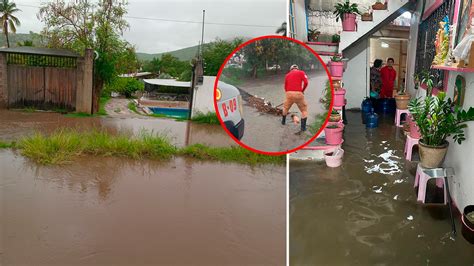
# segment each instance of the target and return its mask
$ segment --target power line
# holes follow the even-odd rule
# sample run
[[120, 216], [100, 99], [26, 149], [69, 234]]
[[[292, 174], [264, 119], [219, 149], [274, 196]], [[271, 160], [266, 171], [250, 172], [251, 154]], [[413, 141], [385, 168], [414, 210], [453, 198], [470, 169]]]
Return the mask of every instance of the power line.
[[[182, 20], [160, 18], [142, 17], [134, 16], [124, 16], [124, 18], [137, 19], [142, 20], [161, 21], [168, 22], [185, 23], [198, 24], [202, 24], [202, 21]], [[268, 25], [246, 24], [225, 23], [213, 22], [206, 22], [203, 24], [208, 25], [212, 25], [229, 26], [250, 27], [274, 28], [280, 27], [279, 26]], [[17, 4], [17, 6], [24, 6], [26, 7], [41, 8], [38, 6], [21, 4]]]

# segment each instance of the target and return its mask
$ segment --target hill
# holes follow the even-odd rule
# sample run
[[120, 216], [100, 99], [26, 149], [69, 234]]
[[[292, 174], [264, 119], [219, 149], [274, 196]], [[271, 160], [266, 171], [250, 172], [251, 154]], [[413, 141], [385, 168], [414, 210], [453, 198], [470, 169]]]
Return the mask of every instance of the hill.
[[[188, 61], [195, 57], [197, 53], [198, 49], [198, 45], [194, 46], [193, 46], [173, 51], [169, 52], [168, 53], [178, 58], [179, 60], [184, 61]], [[161, 57], [164, 53], [151, 54], [147, 53], [143, 53], [137, 52], [137, 56], [139, 60], [148, 61], [149, 61], [156, 57]], [[208, 44], [204, 44], [205, 47]]]
[[[27, 40], [29, 41], [33, 41], [34, 46], [43, 46], [42, 36], [38, 34], [33, 32], [29, 32], [31, 33], [18, 33], [14, 34], [12, 33], [9, 34], [10, 46], [14, 47], [18, 46], [18, 42], [23, 42]], [[5, 35], [2, 32], [0, 35], [0, 47], [7, 47]]]

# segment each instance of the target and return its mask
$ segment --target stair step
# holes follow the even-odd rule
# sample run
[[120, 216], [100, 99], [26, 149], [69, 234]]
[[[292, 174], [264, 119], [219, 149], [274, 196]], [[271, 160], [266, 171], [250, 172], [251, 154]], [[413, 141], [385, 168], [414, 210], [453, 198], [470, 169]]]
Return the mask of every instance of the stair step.
[[337, 43], [316, 42], [307, 42], [306, 44], [312, 49], [317, 52], [320, 53], [337, 53], [338, 51], [339, 44]]

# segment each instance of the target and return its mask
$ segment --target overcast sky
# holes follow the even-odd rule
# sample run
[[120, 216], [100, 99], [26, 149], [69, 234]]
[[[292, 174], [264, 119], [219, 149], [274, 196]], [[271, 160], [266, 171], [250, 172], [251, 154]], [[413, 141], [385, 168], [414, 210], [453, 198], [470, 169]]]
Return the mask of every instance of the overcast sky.
[[[201, 23], [187, 23], [158, 20], [131, 18], [136, 17], [170, 20], [193, 21], [198, 22], [202, 21], [202, 10], [206, 9], [205, 43], [217, 38], [228, 39], [235, 37], [255, 37], [263, 35], [274, 34], [278, 26], [286, 20], [286, 0], [154, 0], [129, 0], [127, 19], [131, 28], [124, 33], [124, 38], [136, 47], [138, 52], [158, 53], [176, 50], [198, 44], [201, 38]], [[42, 1], [38, 0], [13, 0], [22, 11], [17, 15], [23, 24], [16, 31], [24, 34], [30, 31], [39, 32], [43, 26], [36, 17], [38, 10], [35, 6], [39, 6]], [[254, 26], [218, 25], [211, 23], [241, 24]]]

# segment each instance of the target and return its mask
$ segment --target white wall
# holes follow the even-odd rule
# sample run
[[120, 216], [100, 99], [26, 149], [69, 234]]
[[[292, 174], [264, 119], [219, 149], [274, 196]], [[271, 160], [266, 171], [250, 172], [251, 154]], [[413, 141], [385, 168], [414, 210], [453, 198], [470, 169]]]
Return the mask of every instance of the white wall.
[[346, 90], [346, 96], [347, 102], [346, 109], [356, 108], [360, 108], [361, 103], [366, 96], [368, 91], [369, 82], [369, 40], [367, 39], [362, 41], [355, 46], [344, 52], [344, 57], [349, 59], [343, 78], [344, 87]]
[[294, 8], [293, 12], [295, 19], [295, 29], [296, 35], [295, 39], [305, 42], [307, 41], [307, 23], [306, 16], [305, 1], [303, 0], [294, 0]]
[[199, 112], [206, 114], [207, 112], [215, 113], [214, 103], [213, 101], [214, 97], [213, 92], [214, 94], [214, 84], [216, 77], [214, 76], [204, 76], [203, 84], [195, 87], [194, 90], [193, 102], [192, 113], [191, 117], [193, 117]]
[[[461, 212], [462, 212], [465, 206], [474, 204], [474, 166], [473, 162], [474, 154], [474, 122], [469, 122], [468, 127], [465, 131], [466, 140], [460, 145], [449, 139], [450, 144], [444, 165], [447, 167], [453, 167], [455, 171], [455, 177], [451, 179], [449, 184], [452, 197]], [[452, 98], [454, 94], [454, 85], [456, 76], [459, 74], [465, 78], [466, 82], [466, 91], [463, 106], [466, 111], [470, 106], [474, 107], [474, 90], [471, 89], [474, 85], [474, 73], [463, 74], [454, 72], [451, 72], [449, 76], [447, 95]]]
[[417, 41], [418, 31], [418, 22], [419, 22], [422, 5], [422, 1], [418, 1], [416, 11], [412, 13], [410, 30], [410, 34], [408, 43], [407, 60], [407, 71], [406, 84], [407, 92], [415, 96], [418, 92], [414, 88], [414, 80], [413, 75], [415, 70], [416, 52]]

